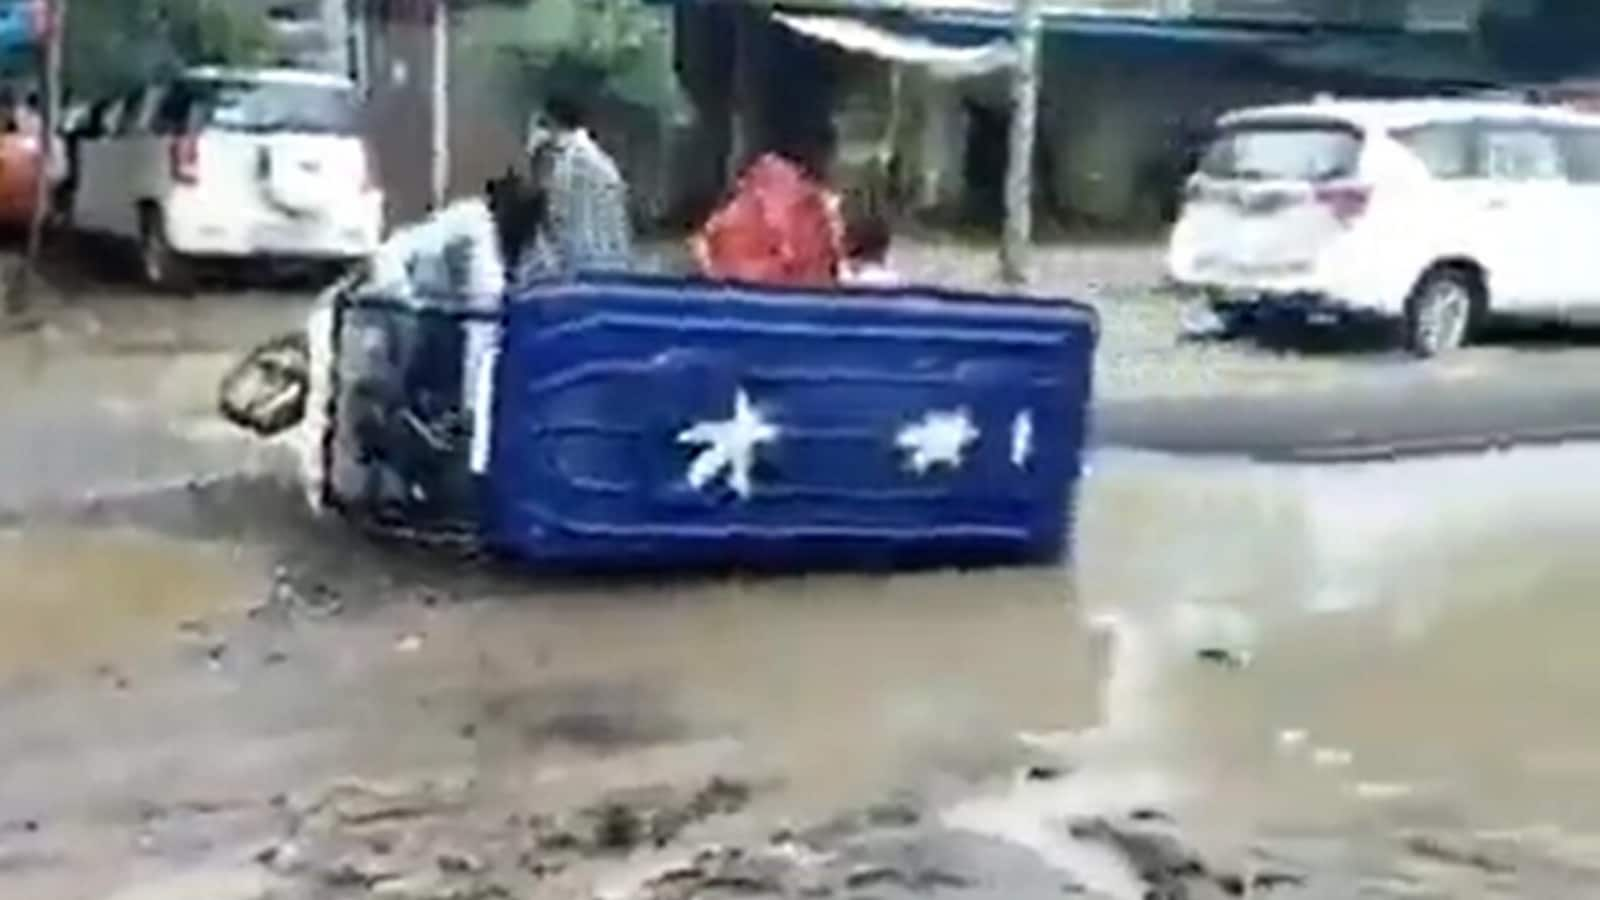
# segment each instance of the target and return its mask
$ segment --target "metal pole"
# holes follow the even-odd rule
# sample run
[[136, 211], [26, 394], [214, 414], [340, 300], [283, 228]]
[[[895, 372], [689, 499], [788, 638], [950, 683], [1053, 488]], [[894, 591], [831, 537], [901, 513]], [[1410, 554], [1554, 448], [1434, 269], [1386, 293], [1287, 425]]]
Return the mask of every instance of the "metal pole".
[[1013, 77], [1011, 129], [1005, 191], [1005, 219], [1001, 253], [1001, 275], [1008, 284], [1021, 285], [1026, 283], [1029, 275], [1029, 252], [1033, 234], [1032, 207], [1033, 185], [1033, 162], [1037, 125], [1041, 19], [1038, 0], [1015, 0], [1013, 45], [1015, 53]]
[[40, 111], [39, 156], [35, 178], [35, 199], [24, 258], [5, 292], [4, 311], [9, 318], [23, 318], [30, 310], [34, 283], [43, 249], [46, 223], [52, 209], [54, 161], [60, 153], [57, 134], [61, 120], [63, 42], [68, 0], [41, 0], [43, 33], [39, 91]]
[[320, 64], [328, 70], [347, 77], [352, 77], [352, 24], [350, 20], [348, 0], [322, 0], [319, 18], [324, 42], [324, 54]]
[[433, 210], [443, 208], [448, 193], [450, 172], [449, 59], [449, 25], [448, 0], [437, 0], [432, 8], [430, 117], [431, 121], [430, 164], [430, 198]]
[[370, 99], [373, 86], [370, 71], [372, 61], [370, 47], [370, 34], [371, 4], [363, 2], [358, 5], [357, 0], [344, 0], [347, 4], [346, 19], [350, 27], [350, 46], [351, 64], [348, 74], [354, 79], [364, 99]]

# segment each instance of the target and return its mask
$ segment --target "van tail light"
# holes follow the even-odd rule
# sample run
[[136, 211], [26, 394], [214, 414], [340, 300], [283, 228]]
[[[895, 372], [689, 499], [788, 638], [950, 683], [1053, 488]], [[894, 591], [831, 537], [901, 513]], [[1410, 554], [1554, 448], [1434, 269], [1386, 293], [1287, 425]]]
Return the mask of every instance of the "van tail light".
[[1320, 186], [1316, 191], [1316, 201], [1330, 211], [1341, 224], [1349, 224], [1365, 214], [1370, 203], [1372, 192], [1370, 187], [1361, 185]]
[[196, 185], [199, 180], [199, 142], [194, 136], [182, 136], [173, 139], [169, 147], [169, 156], [171, 176], [175, 182], [185, 185]]

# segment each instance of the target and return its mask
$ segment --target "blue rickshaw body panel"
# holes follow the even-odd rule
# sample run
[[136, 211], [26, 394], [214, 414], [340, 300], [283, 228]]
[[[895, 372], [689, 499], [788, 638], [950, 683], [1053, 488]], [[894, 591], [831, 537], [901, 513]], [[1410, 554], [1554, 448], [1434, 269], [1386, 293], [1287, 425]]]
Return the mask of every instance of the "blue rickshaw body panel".
[[637, 277], [590, 277], [533, 286], [510, 298], [503, 322], [482, 506], [484, 538], [493, 548], [524, 559], [576, 566], [855, 566], [1040, 561], [1058, 558], [1067, 546], [1084, 441], [1097, 325], [1092, 311], [1076, 303], [1011, 300], [924, 290], [823, 293]]

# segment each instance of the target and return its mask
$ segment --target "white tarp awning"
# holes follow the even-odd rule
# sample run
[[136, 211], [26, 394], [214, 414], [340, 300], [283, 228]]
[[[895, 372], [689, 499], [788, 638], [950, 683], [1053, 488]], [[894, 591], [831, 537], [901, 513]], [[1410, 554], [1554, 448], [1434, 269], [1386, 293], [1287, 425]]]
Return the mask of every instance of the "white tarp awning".
[[818, 15], [812, 16], [779, 13], [775, 17], [780, 23], [800, 34], [851, 51], [898, 63], [922, 67], [937, 77], [956, 78], [983, 75], [1012, 67], [1014, 54], [1009, 41], [1001, 40], [978, 46], [968, 47], [944, 45], [923, 38], [900, 34], [851, 17]]

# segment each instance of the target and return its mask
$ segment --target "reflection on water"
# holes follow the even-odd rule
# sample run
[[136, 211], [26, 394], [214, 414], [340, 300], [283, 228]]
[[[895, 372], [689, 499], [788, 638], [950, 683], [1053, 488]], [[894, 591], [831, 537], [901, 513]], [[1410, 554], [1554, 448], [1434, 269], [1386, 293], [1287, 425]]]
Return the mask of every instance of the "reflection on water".
[[1123, 810], [1140, 803], [1176, 809], [1217, 837], [1321, 827], [1373, 834], [1414, 826], [1502, 829], [1554, 824], [1567, 837], [1600, 827], [1600, 721], [1587, 714], [1599, 699], [1600, 568], [1594, 557], [1600, 530], [1600, 448], [1573, 446], [1469, 457], [1342, 467], [1291, 467], [1107, 453], [1097, 461], [1082, 515], [1077, 589], [1087, 611], [1116, 634], [1115, 663], [1105, 690], [1108, 718], [1100, 730], [1058, 738], [1054, 746], [1088, 762], [1082, 779], [989, 800], [958, 811], [955, 818], [981, 830], [1028, 832], [1063, 809]]

